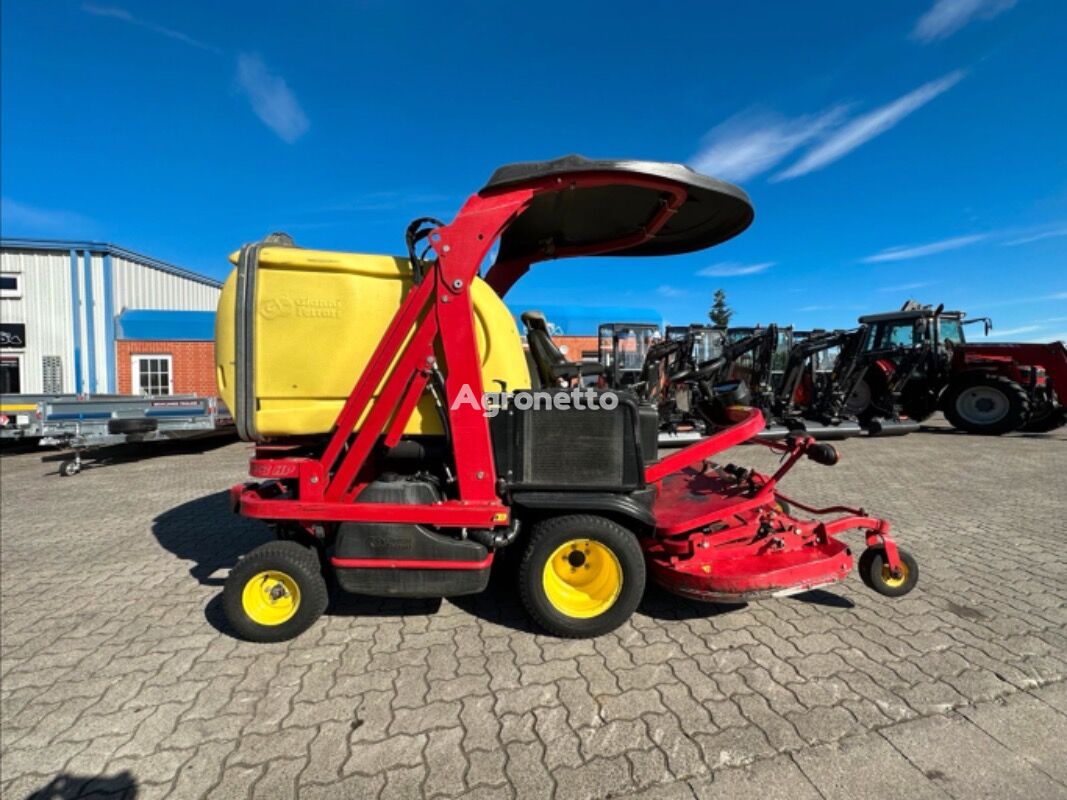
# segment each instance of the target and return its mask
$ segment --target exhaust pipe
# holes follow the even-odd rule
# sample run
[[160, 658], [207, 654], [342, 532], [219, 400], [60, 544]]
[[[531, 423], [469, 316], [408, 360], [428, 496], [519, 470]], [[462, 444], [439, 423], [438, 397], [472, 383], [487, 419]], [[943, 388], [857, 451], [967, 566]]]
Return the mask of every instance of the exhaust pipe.
[[835, 425], [831, 424], [823, 424], [805, 420], [802, 427], [798, 427], [795, 432], [812, 437], [820, 441], [833, 440], [844, 440], [858, 435], [863, 432], [859, 424], [853, 421], [844, 421]]
[[775, 441], [784, 439], [791, 435], [794, 435], [800, 431], [794, 431], [784, 426], [775, 424], [776, 425], [769, 425], [754, 438], [771, 441]]
[[869, 436], [900, 436], [918, 431], [920, 426], [918, 422], [910, 419], [902, 420], [889, 420], [881, 418], [874, 418], [868, 423], [867, 430]]

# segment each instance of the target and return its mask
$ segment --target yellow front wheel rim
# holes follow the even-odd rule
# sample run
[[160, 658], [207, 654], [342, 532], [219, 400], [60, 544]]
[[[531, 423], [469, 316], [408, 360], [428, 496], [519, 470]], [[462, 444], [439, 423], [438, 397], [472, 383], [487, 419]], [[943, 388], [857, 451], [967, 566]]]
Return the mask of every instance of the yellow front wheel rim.
[[557, 548], [546, 563], [542, 575], [543, 589], [550, 604], [559, 612], [569, 617], [587, 619], [599, 616], [609, 610], [614, 604], [622, 589], [623, 575], [620, 563], [614, 552], [602, 543], [588, 539], [576, 539], [565, 542]]
[[242, 592], [242, 603], [243, 609], [250, 619], [260, 625], [273, 626], [285, 623], [295, 615], [300, 605], [300, 592], [297, 582], [289, 575], [281, 571], [269, 570], [258, 573], [246, 583]]
[[902, 560], [900, 563], [900, 571], [898, 576], [894, 577], [892, 571], [887, 563], [883, 564], [881, 572], [881, 578], [884, 585], [891, 588], [898, 588], [902, 586], [906, 583], [908, 576], [908, 567]]

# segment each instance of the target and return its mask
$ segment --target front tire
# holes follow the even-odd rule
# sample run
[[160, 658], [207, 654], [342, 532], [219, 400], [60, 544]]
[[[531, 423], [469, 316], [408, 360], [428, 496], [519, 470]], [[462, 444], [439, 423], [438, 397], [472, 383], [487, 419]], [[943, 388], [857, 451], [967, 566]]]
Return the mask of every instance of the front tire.
[[897, 550], [901, 566], [900, 574], [894, 575], [889, 568], [885, 550], [881, 547], [872, 547], [864, 551], [859, 560], [858, 567], [859, 574], [865, 585], [884, 596], [899, 597], [908, 594], [917, 584], [919, 573], [917, 562], [911, 554], [899, 547]]
[[944, 415], [955, 428], [971, 433], [986, 435], [1000, 435], [1017, 430], [1028, 420], [1030, 413], [1030, 400], [1024, 388], [1014, 381], [1004, 376], [990, 373], [976, 373], [960, 377], [947, 391], [944, 402]]
[[327, 587], [317, 554], [313, 549], [292, 541], [273, 541], [260, 546], [239, 561], [230, 574], [225, 584], [222, 597], [223, 611], [229, 623], [240, 638], [255, 642], [279, 642], [294, 638], [308, 629], [324, 612], [328, 603]]
[[636, 609], [644, 593], [646, 578], [644, 556], [633, 532], [606, 518], [593, 515], [567, 515], [544, 520], [533, 527], [519, 570], [519, 585], [522, 601], [531, 617], [549, 633], [566, 638], [590, 638], [610, 632], [625, 622]]
[[1067, 424], [1067, 409], [1049, 403], [1040, 409], [1033, 411], [1026, 423], [1018, 429], [1023, 432], [1034, 433], [1044, 433], [1053, 431]]

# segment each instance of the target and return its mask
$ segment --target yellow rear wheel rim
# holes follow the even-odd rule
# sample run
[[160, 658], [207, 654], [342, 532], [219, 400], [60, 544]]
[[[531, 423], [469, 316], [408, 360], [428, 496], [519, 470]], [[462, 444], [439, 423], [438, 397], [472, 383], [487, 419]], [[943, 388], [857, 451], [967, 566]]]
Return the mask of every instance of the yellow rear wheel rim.
[[297, 582], [288, 574], [280, 571], [269, 570], [258, 573], [246, 583], [242, 592], [242, 603], [243, 609], [250, 619], [260, 625], [273, 626], [283, 624], [295, 615], [300, 605], [300, 591]]
[[588, 539], [575, 539], [566, 542], [555, 549], [544, 567], [542, 578], [544, 592], [550, 604], [559, 612], [569, 617], [584, 619], [594, 618], [608, 611], [614, 604], [622, 590], [623, 574], [619, 560], [612, 550], [602, 543]]
[[890, 588], [898, 588], [904, 585], [908, 578], [908, 568], [905, 562], [900, 561], [900, 572], [898, 576], [894, 577], [888, 563], [883, 564], [881, 572], [881, 578], [884, 585]]

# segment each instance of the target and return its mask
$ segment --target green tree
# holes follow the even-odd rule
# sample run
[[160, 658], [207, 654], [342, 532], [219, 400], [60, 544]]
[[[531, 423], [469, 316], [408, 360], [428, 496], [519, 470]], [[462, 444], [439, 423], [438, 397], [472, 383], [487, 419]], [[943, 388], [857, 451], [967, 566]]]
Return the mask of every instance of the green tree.
[[726, 303], [726, 297], [725, 292], [721, 289], [717, 289], [714, 294], [713, 302], [709, 311], [709, 317], [714, 326], [727, 327], [734, 312]]

